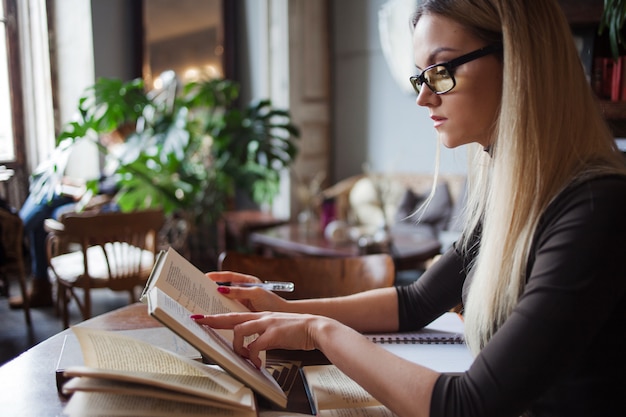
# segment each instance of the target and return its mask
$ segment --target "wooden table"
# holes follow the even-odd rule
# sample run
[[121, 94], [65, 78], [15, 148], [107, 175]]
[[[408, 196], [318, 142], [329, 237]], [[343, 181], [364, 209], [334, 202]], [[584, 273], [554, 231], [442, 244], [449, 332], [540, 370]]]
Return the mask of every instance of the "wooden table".
[[[49, 416], [61, 416], [66, 400], [57, 393], [55, 371], [65, 336], [70, 334], [71, 330], [67, 329], [38, 344], [11, 361], [0, 367], [0, 413], [4, 416], [44, 417]], [[146, 305], [137, 303], [90, 319], [77, 325], [107, 330], [129, 330], [141, 328], [158, 327], [159, 323], [148, 315]], [[33, 325], [36, 332], [36, 322]]]
[[[58, 394], [56, 386], [56, 368], [65, 336], [71, 333], [71, 329], [66, 329], [35, 346], [11, 361], [0, 367], [0, 415], [5, 416], [44, 417], [61, 416], [67, 400]], [[146, 304], [137, 303], [103, 314], [76, 325], [106, 330], [129, 330], [161, 327], [160, 323], [148, 315]], [[301, 352], [273, 351], [268, 353], [268, 357], [278, 357], [282, 359], [303, 360], [308, 364], [324, 363], [325, 359], [319, 352]], [[298, 398], [299, 401], [306, 401], [302, 390], [302, 399]]]
[[[305, 230], [302, 225], [291, 223], [256, 231], [251, 233], [249, 239], [251, 245], [256, 248], [258, 252], [265, 254], [278, 254], [290, 256], [316, 256], [339, 257], [355, 256], [365, 253], [355, 242], [336, 243], [326, 239], [321, 231]], [[390, 252], [398, 270], [416, 269], [421, 267], [424, 262], [429, 260], [440, 253], [441, 245], [438, 240], [430, 236], [408, 233], [393, 234], [393, 245]]]
[[248, 239], [251, 232], [269, 227], [287, 223], [287, 220], [274, 217], [271, 213], [268, 213], [257, 210], [242, 210], [240, 211], [228, 211], [223, 213], [217, 224], [218, 234], [218, 248], [220, 252], [228, 250], [244, 248], [248, 247]]

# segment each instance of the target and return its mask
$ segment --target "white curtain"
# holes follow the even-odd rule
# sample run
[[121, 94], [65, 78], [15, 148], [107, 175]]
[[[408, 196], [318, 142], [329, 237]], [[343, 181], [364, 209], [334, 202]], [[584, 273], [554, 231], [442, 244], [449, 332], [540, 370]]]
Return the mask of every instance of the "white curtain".
[[393, 77], [402, 90], [408, 93], [415, 93], [409, 82], [409, 77], [417, 72], [414, 63], [412, 43], [412, 35], [410, 25], [410, 19], [415, 10], [419, 0], [389, 0], [382, 7], [379, 12], [379, 32], [380, 40], [384, 56]]
[[49, 50], [46, 5], [44, 0], [22, 0], [17, 2], [18, 12], [18, 26], [20, 45], [21, 73], [23, 90], [23, 106], [25, 145], [28, 156], [28, 169], [31, 173], [39, 163], [47, 159], [54, 148], [55, 139]]

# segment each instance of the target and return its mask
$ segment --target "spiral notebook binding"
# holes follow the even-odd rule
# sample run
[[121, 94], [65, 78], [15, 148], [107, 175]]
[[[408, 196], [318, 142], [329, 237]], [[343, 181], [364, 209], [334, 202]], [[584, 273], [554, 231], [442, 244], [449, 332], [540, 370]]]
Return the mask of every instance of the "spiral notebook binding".
[[403, 344], [428, 344], [432, 345], [441, 344], [465, 344], [464, 331], [464, 325], [462, 317], [456, 313], [452, 312], [446, 312], [425, 327], [419, 330], [406, 332], [392, 333], [374, 333], [365, 335], [369, 340], [375, 343], [389, 345], [394, 344], [398, 345]]
[[446, 336], [414, 335], [416, 334], [406, 335], [396, 334], [398, 335], [380, 336], [371, 336], [369, 339], [375, 343], [384, 344], [460, 344], [464, 343], [464, 337], [460, 335]]

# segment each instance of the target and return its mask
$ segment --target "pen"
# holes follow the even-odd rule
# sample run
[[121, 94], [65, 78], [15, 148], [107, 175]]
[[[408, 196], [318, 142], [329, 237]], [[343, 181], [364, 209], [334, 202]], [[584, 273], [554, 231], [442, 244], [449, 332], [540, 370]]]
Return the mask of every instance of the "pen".
[[266, 281], [261, 283], [239, 282], [217, 282], [217, 284], [221, 286], [240, 287], [260, 287], [272, 291], [293, 292], [295, 287], [294, 283], [290, 282]]

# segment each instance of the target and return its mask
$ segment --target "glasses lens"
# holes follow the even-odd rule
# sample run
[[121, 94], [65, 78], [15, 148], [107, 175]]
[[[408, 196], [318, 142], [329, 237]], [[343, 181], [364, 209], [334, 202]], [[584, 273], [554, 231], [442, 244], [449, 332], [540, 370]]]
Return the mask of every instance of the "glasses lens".
[[419, 94], [421, 89], [421, 84], [420, 80], [418, 76], [412, 76], [410, 77], [409, 78], [410, 82], [416, 93]]
[[455, 81], [451, 74], [445, 66], [435, 66], [425, 71], [423, 75], [425, 82], [429, 87], [432, 90], [436, 93], [441, 94], [446, 92], [450, 90], [454, 87]]
[[444, 65], [438, 65], [427, 69], [420, 75], [409, 77], [410, 81], [416, 93], [419, 94], [422, 86], [422, 80], [431, 90], [437, 94], [442, 94], [451, 90], [455, 85], [455, 81], [452, 75]]

